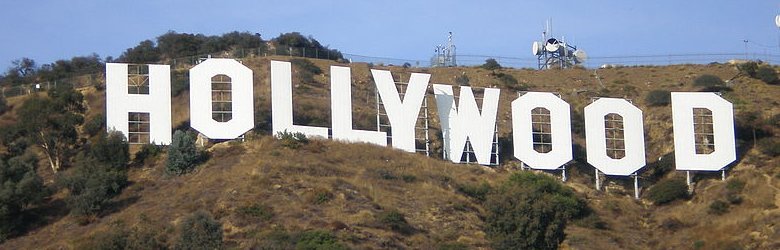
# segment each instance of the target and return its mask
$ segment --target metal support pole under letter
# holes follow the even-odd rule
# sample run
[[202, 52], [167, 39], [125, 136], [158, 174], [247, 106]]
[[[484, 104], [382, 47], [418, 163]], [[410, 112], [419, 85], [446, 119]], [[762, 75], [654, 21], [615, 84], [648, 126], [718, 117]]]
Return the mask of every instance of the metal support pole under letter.
[[562, 182], [566, 182], [567, 180], [566, 171], [566, 167], [564, 166], [566, 165], [562, 166]]
[[595, 187], [598, 192], [600, 189], [599, 171], [598, 169], [597, 169], [595, 169]]
[[722, 176], [722, 181], [725, 181], [726, 179], [726, 171], [725, 171], [726, 169], [725, 168], [720, 171], [722, 171], [722, 175], [721, 178]]
[[692, 182], [690, 171], [686, 171], [686, 182], [689, 188], [689, 190], [691, 190]]
[[639, 200], [639, 187], [638, 176], [635, 172], [634, 175], [634, 193], [635, 199]]

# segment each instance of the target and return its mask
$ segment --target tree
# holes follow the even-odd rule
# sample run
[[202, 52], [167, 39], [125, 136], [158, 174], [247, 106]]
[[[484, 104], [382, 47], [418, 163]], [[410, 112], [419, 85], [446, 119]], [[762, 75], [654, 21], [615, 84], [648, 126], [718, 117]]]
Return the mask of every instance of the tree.
[[129, 145], [124, 135], [119, 131], [113, 130], [107, 133], [105, 132], [100, 133], [97, 139], [90, 148], [90, 156], [99, 162], [114, 168], [124, 168], [130, 160], [129, 149]]
[[778, 80], [777, 72], [776, 71], [773, 67], [766, 65], [761, 65], [763, 66], [759, 67], [755, 74], [755, 78], [759, 79], [768, 84], [776, 84]]
[[171, 144], [169, 145], [168, 156], [166, 164], [166, 173], [174, 175], [181, 175], [192, 171], [197, 163], [200, 159], [200, 154], [196, 148], [194, 135], [180, 130], [177, 130], [173, 135]]
[[62, 167], [63, 162], [67, 161], [70, 155], [71, 148], [75, 145], [78, 138], [76, 127], [83, 123], [83, 96], [68, 86], [61, 85], [49, 92], [49, 97], [33, 96], [25, 101], [20, 108], [17, 114], [19, 119], [18, 125], [27, 137], [28, 137], [36, 144], [41, 147], [48, 160], [53, 171], [56, 172]]
[[645, 102], [650, 106], [666, 106], [670, 104], [671, 102], [671, 92], [667, 90], [654, 90], [649, 92], [645, 98]]
[[21, 214], [25, 208], [39, 204], [48, 193], [41, 179], [35, 171], [37, 160], [32, 154], [27, 154], [14, 157], [7, 161], [0, 159], [0, 242], [2, 242], [20, 226], [24, 224]]
[[488, 58], [490, 59], [486, 59], [484, 64], [480, 66], [481, 68], [489, 70], [494, 70], [501, 69], [501, 65], [494, 59], [492, 58]]
[[179, 238], [174, 249], [202, 249], [207, 250], [218, 249], [222, 249], [223, 235], [221, 223], [213, 218], [212, 215], [207, 212], [200, 210], [185, 218], [184, 218], [179, 227]]
[[34, 60], [29, 58], [23, 57], [25, 58], [18, 59], [13, 61], [12, 64], [12, 70], [19, 74], [21, 77], [25, 77], [30, 76], [34, 74], [36, 70], [36, 64]]
[[486, 216], [485, 220], [487, 237], [491, 240], [494, 249], [557, 249], [565, 236], [564, 231], [567, 221], [583, 216], [589, 211], [585, 202], [576, 196], [573, 190], [562, 185], [552, 177], [526, 172], [520, 172], [514, 174], [497, 188], [491, 191], [485, 200]]
[[80, 161], [78, 166], [67, 176], [63, 177], [60, 181], [62, 186], [68, 189], [69, 193], [65, 200], [72, 215], [83, 216], [95, 215], [104, 209], [109, 203], [111, 198], [119, 194], [127, 183], [127, 175], [125, 169], [112, 167], [107, 164], [102, 163], [90, 158], [85, 158]]
[[151, 40], [144, 40], [136, 46], [132, 48], [128, 48], [117, 60], [123, 62], [136, 63], [151, 63], [160, 61], [160, 54], [159, 50]]

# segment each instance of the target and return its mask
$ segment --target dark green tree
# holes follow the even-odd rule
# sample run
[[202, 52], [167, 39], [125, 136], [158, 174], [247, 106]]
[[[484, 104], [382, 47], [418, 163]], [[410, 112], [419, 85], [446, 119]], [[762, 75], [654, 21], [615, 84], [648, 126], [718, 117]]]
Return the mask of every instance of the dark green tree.
[[136, 63], [148, 63], [159, 62], [161, 59], [160, 51], [155, 45], [153, 41], [149, 40], [146, 40], [141, 42], [136, 46], [132, 48], [129, 48], [116, 60], [121, 62]]
[[174, 249], [191, 250], [201, 249], [205, 250], [222, 249], [223, 236], [222, 225], [219, 221], [215, 220], [210, 213], [200, 210], [185, 218], [183, 220], [179, 226], [179, 237]]
[[99, 162], [107, 165], [113, 168], [124, 168], [130, 160], [129, 149], [129, 145], [125, 136], [119, 131], [113, 130], [107, 133], [105, 132], [100, 133], [98, 137], [90, 148], [90, 156]]
[[76, 143], [79, 136], [75, 128], [83, 123], [83, 114], [84, 110], [83, 101], [83, 96], [72, 88], [72, 87], [61, 85], [49, 92], [49, 97], [45, 97], [36, 95], [26, 100], [19, 109], [17, 113], [19, 121], [17, 125], [31, 141], [40, 146], [46, 156], [53, 171], [56, 172], [60, 169], [63, 163], [68, 160], [72, 149]]
[[484, 64], [480, 66], [481, 68], [489, 70], [494, 70], [501, 69], [501, 65], [494, 59], [492, 58], [488, 58], [490, 59], [486, 59]]
[[32, 154], [27, 154], [14, 157], [7, 161], [0, 159], [0, 241], [1, 243], [24, 223], [21, 215], [24, 209], [41, 203], [43, 199], [48, 193], [41, 179], [35, 172], [37, 160]]
[[497, 188], [492, 190], [488, 195], [485, 201], [486, 216], [485, 221], [486, 233], [494, 249], [557, 249], [564, 238], [564, 229], [569, 220], [583, 216], [589, 211], [585, 202], [576, 196], [573, 190], [560, 184], [557, 180], [551, 177], [527, 172], [520, 172], [514, 174]]
[[168, 156], [165, 169], [168, 174], [175, 175], [181, 175], [192, 171], [200, 159], [201, 156], [195, 145], [195, 136], [189, 133], [179, 130], [177, 130], [173, 135], [171, 144], [169, 145], [168, 152]]
[[60, 185], [68, 190], [68, 195], [65, 199], [72, 215], [85, 216], [94, 215], [100, 212], [108, 206], [112, 198], [121, 193], [121, 191], [127, 184], [127, 175], [125, 169], [112, 167], [107, 164], [102, 163], [90, 158], [85, 158], [80, 160], [76, 167], [69, 175], [65, 176], [60, 179]]
[[761, 65], [763, 66], [759, 67], [755, 74], [756, 77], [766, 83], [771, 84], [776, 84], [778, 80], [777, 72], [776, 71], [773, 67], [766, 65]]

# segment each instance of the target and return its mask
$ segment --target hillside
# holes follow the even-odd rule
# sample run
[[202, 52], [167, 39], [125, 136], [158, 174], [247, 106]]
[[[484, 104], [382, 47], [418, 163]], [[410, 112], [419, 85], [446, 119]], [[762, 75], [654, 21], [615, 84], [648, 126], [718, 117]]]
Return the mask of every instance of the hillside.
[[[61, 191], [51, 196], [43, 206], [34, 209], [44, 218], [23, 235], [8, 240], [1, 245], [1, 249], [67, 249], [83, 247], [94, 238], [118, 228], [151, 225], [170, 242], [182, 217], [198, 210], [206, 210], [223, 224], [226, 248], [285, 248], [281, 243], [293, 235], [315, 229], [332, 232], [340, 242], [354, 249], [396, 249], [400, 248], [477, 249], [490, 247], [484, 228], [484, 209], [480, 201], [463, 192], [463, 187], [486, 184], [496, 186], [519, 169], [519, 163], [511, 158], [511, 117], [509, 105], [523, 85], [530, 90], [556, 92], [571, 105], [576, 154], [565, 183], [585, 199], [596, 215], [569, 223], [562, 249], [779, 249], [780, 243], [780, 159], [765, 154], [753, 144], [753, 136], [746, 133], [754, 122], [744, 117], [757, 116], [765, 125], [764, 132], [778, 134], [778, 123], [780, 87], [738, 74], [736, 66], [723, 64], [612, 68], [595, 70], [575, 69], [541, 71], [512, 69], [488, 70], [475, 67], [436, 68], [410, 68], [352, 63], [354, 122], [356, 129], [376, 129], [373, 88], [368, 67], [391, 70], [398, 81], [406, 81], [412, 72], [431, 73], [431, 83], [453, 84], [465, 74], [471, 87], [498, 87], [502, 89], [498, 120], [503, 152], [501, 166], [491, 168], [466, 164], [454, 164], [442, 161], [438, 119], [432, 94], [427, 97], [431, 107], [432, 157], [368, 145], [315, 140], [298, 148], [288, 146], [267, 134], [270, 118], [269, 60], [289, 60], [289, 57], [255, 57], [241, 60], [254, 71], [256, 128], [245, 140], [217, 143], [209, 146], [210, 157], [191, 174], [175, 177], [164, 176], [165, 155], [160, 155], [142, 164], [129, 167], [129, 184], [114, 201], [114, 206], [86, 225], [69, 215], [62, 200], [66, 193]], [[670, 106], [650, 106], [645, 98], [651, 90], [698, 91], [692, 81], [705, 73], [732, 80], [723, 96], [734, 104], [738, 130], [738, 161], [729, 168], [726, 181], [721, 181], [719, 173], [696, 175], [694, 193], [690, 199], [674, 201], [666, 205], [653, 205], [645, 195], [647, 188], [661, 180], [677, 178], [685, 174], [673, 171]], [[643, 200], [633, 200], [633, 183], [629, 179], [609, 177], [603, 191], [593, 189], [593, 168], [584, 162], [584, 137], [581, 112], [593, 97], [619, 97], [631, 99], [644, 113], [648, 165], [640, 172]], [[330, 123], [328, 73], [333, 61], [308, 59], [324, 72], [306, 80], [300, 69], [293, 66], [296, 123], [327, 127]], [[87, 120], [105, 112], [104, 91], [84, 87]], [[188, 128], [188, 94], [185, 90], [173, 98], [173, 127]], [[394, 230], [382, 221], [389, 212], [401, 213], [412, 229]], [[735, 194], [741, 198], [721, 214], [710, 213], [711, 203]], [[44, 163], [38, 172], [50, 187], [56, 177]], [[0, 116], [2, 123], [14, 123], [14, 111]], [[16, 109], [25, 97], [9, 98], [8, 103]], [[184, 75], [188, 67], [172, 68], [175, 77]], [[729, 183], [742, 182], [744, 188], [734, 189]], [[517, 83], [505, 80], [509, 74]]]

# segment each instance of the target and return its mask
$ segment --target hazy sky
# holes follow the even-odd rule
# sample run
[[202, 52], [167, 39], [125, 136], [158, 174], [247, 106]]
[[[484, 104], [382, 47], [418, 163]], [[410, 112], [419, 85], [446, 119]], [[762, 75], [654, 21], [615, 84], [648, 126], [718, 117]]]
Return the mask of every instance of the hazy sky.
[[751, 53], [779, 54], [780, 30], [774, 25], [774, 18], [780, 11], [780, 2], [724, 0], [700, 1], [659, 0], [653, 1], [437, 1], [375, 0], [371, 1], [333, 0], [305, 1], [237, 1], [159, 0], [155, 1], [73, 0], [38, 0], [19, 1], [5, 0], [0, 3], [0, 71], [6, 69], [15, 58], [28, 57], [42, 64], [79, 55], [98, 54], [102, 57], [119, 55], [126, 49], [145, 39], [152, 39], [168, 31], [217, 35], [236, 30], [262, 34], [266, 40], [285, 32], [297, 31], [314, 37], [324, 44], [347, 53], [371, 56], [423, 60], [431, 56], [435, 45], [446, 42], [446, 32], [453, 31], [459, 54], [484, 55], [531, 58], [530, 45], [535, 40], [539, 40], [547, 17], [553, 19], [553, 34], [585, 49], [590, 56], [613, 56], [700, 53], [745, 53], [745, 38]]

